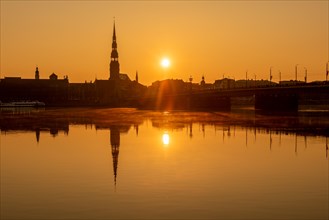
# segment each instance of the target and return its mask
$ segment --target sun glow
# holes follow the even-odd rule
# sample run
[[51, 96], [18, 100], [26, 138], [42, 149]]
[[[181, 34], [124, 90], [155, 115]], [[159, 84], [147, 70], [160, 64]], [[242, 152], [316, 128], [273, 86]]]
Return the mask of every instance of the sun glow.
[[163, 58], [161, 61], [161, 66], [164, 68], [168, 68], [170, 65], [170, 60], [167, 58]]
[[162, 141], [164, 145], [169, 145], [170, 139], [169, 135], [166, 133], [165, 132], [162, 136]]

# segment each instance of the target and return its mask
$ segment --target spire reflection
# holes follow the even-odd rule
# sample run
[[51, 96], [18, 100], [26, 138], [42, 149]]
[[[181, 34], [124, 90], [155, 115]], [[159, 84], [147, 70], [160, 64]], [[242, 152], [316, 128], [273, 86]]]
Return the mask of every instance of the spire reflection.
[[116, 184], [117, 173], [118, 161], [119, 156], [120, 138], [120, 132], [119, 128], [118, 128], [114, 126], [110, 128], [110, 139], [112, 154], [113, 164], [114, 180], [115, 186]]

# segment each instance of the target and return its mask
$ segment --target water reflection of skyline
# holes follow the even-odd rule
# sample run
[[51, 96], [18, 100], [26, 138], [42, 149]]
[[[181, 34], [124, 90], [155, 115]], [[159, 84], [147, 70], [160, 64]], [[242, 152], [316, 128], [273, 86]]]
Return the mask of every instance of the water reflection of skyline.
[[[100, 112], [96, 113], [83, 111], [77, 113], [68, 111], [66, 112], [60, 111], [51, 111], [21, 112], [13, 114], [0, 114], [0, 125], [1, 133], [5, 135], [12, 132], [35, 132], [36, 142], [40, 141], [42, 134], [48, 133], [55, 137], [60, 134], [69, 135], [70, 126], [83, 125], [86, 129], [105, 130], [109, 130], [109, 145], [111, 148], [111, 153], [113, 165], [114, 184], [116, 185], [118, 173], [121, 134], [126, 134], [132, 129], [134, 129], [137, 137], [139, 134], [139, 126], [150, 123], [153, 128], [163, 131], [162, 137], [159, 137], [165, 147], [171, 143], [170, 136], [173, 132], [187, 131], [185, 133], [190, 139], [194, 139], [194, 133], [198, 132], [202, 134], [203, 138], [207, 138], [207, 133], [213, 131], [216, 133], [223, 143], [228, 139], [235, 138], [236, 130], [244, 131], [245, 135], [245, 146], [247, 147], [257, 141], [257, 135], [268, 135], [268, 140], [266, 144], [269, 150], [272, 150], [273, 144], [273, 136], [279, 147], [282, 143], [282, 137], [287, 136], [292, 136], [295, 138], [294, 147], [295, 154], [298, 155], [298, 151], [301, 146], [307, 149], [308, 138], [312, 136], [326, 137], [325, 146], [325, 157], [328, 158], [328, 129], [326, 126], [327, 121], [320, 117], [318, 122], [315, 117], [305, 115], [289, 117], [284, 116], [276, 118], [272, 116], [256, 115], [253, 118], [248, 115], [241, 114], [232, 116], [220, 113], [210, 114], [212, 113], [188, 112], [171, 113], [151, 112], [120, 112], [112, 112], [99, 117]], [[279, 118], [284, 126], [277, 126]], [[234, 120], [228, 120], [231, 116]], [[213, 116], [210, 120], [208, 116]]]
[[[56, 109], [54, 110], [20, 111], [0, 113], [0, 129], [3, 134], [17, 131], [28, 132], [34, 131], [36, 134], [36, 141], [39, 142], [41, 133], [48, 133], [55, 137], [61, 132], [65, 135], [69, 135], [69, 127], [73, 125], [84, 125], [86, 129], [89, 128], [114, 130], [118, 129], [120, 133], [127, 133], [133, 127], [138, 137], [138, 132], [139, 126], [150, 120], [152, 127], [166, 131], [172, 131], [185, 129], [190, 138], [193, 138], [193, 130], [197, 128], [202, 131], [203, 136], [206, 137], [206, 130], [212, 127], [216, 131], [221, 131], [224, 139], [235, 134], [235, 129], [239, 129], [246, 130], [246, 141], [248, 138], [248, 132], [253, 133], [256, 139], [257, 134], [268, 134], [270, 145], [272, 142], [272, 135], [287, 135], [302, 136], [306, 140], [308, 136], [318, 136], [329, 137], [329, 117], [319, 115], [307, 114], [288, 116], [275, 116], [243, 114], [212, 113], [204, 112], [174, 112], [170, 113], [166, 112], [153, 112], [119, 109], [107, 111], [100, 109], [95, 110], [75, 109]], [[102, 116], [103, 111], [105, 112]]]
[[[328, 158], [328, 136], [324, 125], [316, 126], [327, 118], [319, 117], [317, 122], [314, 117], [284, 116], [286, 125], [281, 127], [269, 126], [274, 119], [276, 125], [280, 117], [258, 115], [250, 116], [236, 114], [232, 116], [222, 113], [189, 113], [133, 112], [100, 112], [75, 110], [77, 111], [59, 112], [46, 110], [42, 112], [16, 115], [0, 114], [0, 124], [2, 143], [2, 166], [5, 170], [2, 174], [5, 192], [5, 196], [26, 198], [26, 202], [20, 207], [15, 200], [9, 204], [14, 210], [23, 210], [31, 204], [36, 204], [46, 210], [61, 201], [69, 201], [62, 205], [64, 209], [72, 204], [95, 204], [98, 211], [99, 201], [105, 201], [101, 205], [109, 216], [118, 209], [119, 204], [135, 201], [134, 205], [143, 204], [148, 207], [153, 204], [161, 204], [152, 208], [170, 204], [175, 207], [179, 204], [198, 201], [194, 206], [185, 206], [196, 208], [203, 204], [214, 205], [210, 210], [218, 210], [223, 206], [236, 207], [237, 202], [229, 203], [234, 197], [250, 205], [250, 199], [257, 202], [255, 209], [264, 204], [270, 204], [281, 209], [287, 206], [289, 210], [296, 206], [296, 213], [300, 212], [299, 207], [306, 201], [315, 201], [314, 210], [318, 211], [319, 206], [328, 204], [322, 198], [328, 195], [325, 188]], [[17, 183], [22, 186], [22, 190], [12, 187]], [[301, 129], [305, 121], [311, 125]], [[123, 205], [123, 214], [129, 207]], [[314, 202], [304, 203], [310, 207]], [[279, 206], [283, 200], [287, 205]], [[57, 201], [58, 195], [63, 196]]]

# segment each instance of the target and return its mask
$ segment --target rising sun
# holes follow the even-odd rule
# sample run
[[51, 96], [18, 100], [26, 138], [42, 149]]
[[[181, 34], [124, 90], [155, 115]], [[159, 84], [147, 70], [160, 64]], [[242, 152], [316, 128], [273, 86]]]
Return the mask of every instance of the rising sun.
[[163, 58], [161, 61], [161, 66], [165, 68], [168, 68], [170, 65], [170, 60], [167, 58]]

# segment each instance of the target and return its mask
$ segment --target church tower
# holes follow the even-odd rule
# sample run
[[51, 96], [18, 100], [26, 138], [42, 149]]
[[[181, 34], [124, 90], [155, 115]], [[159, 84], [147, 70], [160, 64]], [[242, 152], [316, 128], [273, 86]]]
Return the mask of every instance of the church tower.
[[117, 44], [116, 39], [115, 22], [113, 28], [112, 46], [111, 58], [110, 65], [110, 80], [117, 80], [119, 79], [120, 67], [118, 60]]

